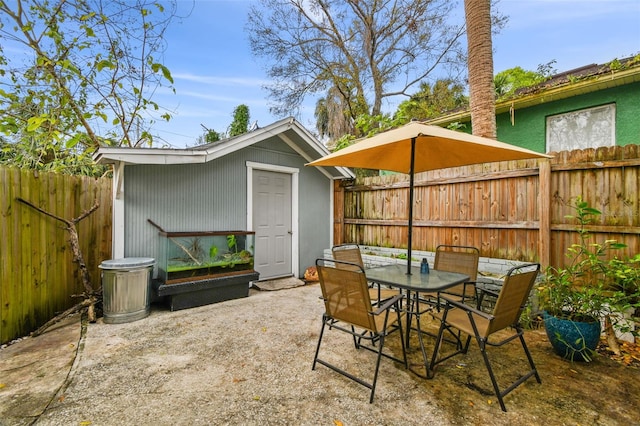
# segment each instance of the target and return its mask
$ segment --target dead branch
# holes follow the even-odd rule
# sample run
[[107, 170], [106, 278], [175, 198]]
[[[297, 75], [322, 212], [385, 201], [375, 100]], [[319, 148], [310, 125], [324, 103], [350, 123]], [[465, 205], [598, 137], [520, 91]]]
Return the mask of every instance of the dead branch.
[[173, 242], [189, 256], [197, 265], [201, 265], [202, 262], [197, 259], [189, 250], [189, 249], [179, 242], [173, 238], [169, 237], [169, 239]]
[[[190, 251], [187, 247], [182, 244], [175, 239], [171, 237], [167, 237], [173, 242], [189, 256], [197, 265], [201, 265], [202, 262], [197, 259]], [[147, 219], [150, 224], [155, 227], [161, 232], [166, 233], [166, 231], [150, 219]]]
[[82, 212], [79, 216], [70, 220], [60, 217], [43, 209], [24, 199], [17, 197], [16, 200], [25, 204], [43, 214], [65, 224], [64, 228], [69, 234], [69, 242], [73, 256], [73, 262], [77, 263], [79, 267], [83, 286], [85, 290], [84, 293], [85, 300], [55, 317], [36, 330], [35, 335], [41, 334], [44, 330], [70, 314], [82, 309], [88, 306], [89, 322], [95, 322], [95, 311], [94, 306], [98, 299], [96, 296], [100, 294], [94, 291], [91, 281], [90, 275], [87, 267], [80, 246], [78, 233], [75, 225], [99, 208], [99, 202], [96, 200], [91, 208]]
[[96, 304], [97, 300], [95, 297], [89, 297], [78, 303], [72, 307], [57, 315], [53, 318], [48, 321], [32, 333], [31, 334], [32, 337], [36, 337], [42, 334], [49, 328], [68, 316], [80, 311], [85, 308], [90, 308]]

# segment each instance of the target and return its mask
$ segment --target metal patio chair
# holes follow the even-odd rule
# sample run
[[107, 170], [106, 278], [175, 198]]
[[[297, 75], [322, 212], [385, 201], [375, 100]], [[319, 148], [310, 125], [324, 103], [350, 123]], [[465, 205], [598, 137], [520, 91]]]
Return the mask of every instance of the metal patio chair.
[[[429, 378], [433, 378], [436, 365], [458, 354], [467, 352], [471, 337], [475, 338], [479, 346], [496, 395], [502, 410], [507, 411], [503, 399], [510, 392], [529, 378], [535, 376], [537, 382], [542, 383], [524, 339], [520, 318], [540, 269], [540, 265], [535, 263], [518, 266], [509, 270], [499, 293], [481, 289], [481, 298], [486, 294], [498, 297], [491, 313], [481, 311], [446, 295], [442, 295], [441, 299], [446, 302], [428, 374]], [[531, 369], [524, 374], [520, 375], [518, 379], [504, 390], [500, 390], [487, 354], [487, 346], [500, 347], [517, 338], [519, 339]], [[458, 345], [456, 351], [439, 359], [443, 338], [444, 330], [458, 330], [468, 335], [465, 345]], [[489, 340], [495, 333], [509, 328], [513, 329], [514, 333], [495, 342]]]
[[[317, 362], [364, 386], [371, 390], [369, 402], [373, 402], [379, 369], [380, 361], [383, 356], [392, 360], [403, 364], [407, 369], [407, 360], [402, 331], [402, 316], [400, 306], [403, 295], [398, 293], [380, 306], [373, 306], [369, 294], [369, 290], [364, 270], [357, 264], [328, 259], [318, 259], [316, 263], [325, 309], [322, 318], [322, 325], [314, 358], [312, 370], [316, 368]], [[366, 349], [377, 354], [374, 374], [372, 381], [367, 381], [318, 357], [326, 326], [331, 330], [337, 330], [351, 334], [356, 349]], [[394, 356], [390, 353], [383, 352], [386, 336], [395, 331], [399, 332], [402, 349], [402, 359]], [[339, 350], [343, 355], [345, 350]], [[369, 341], [369, 345], [362, 343]]]
[[[410, 301], [412, 305], [412, 309], [418, 316], [432, 311], [434, 307], [439, 311], [442, 304], [440, 298], [441, 295], [447, 295], [449, 298], [466, 303], [477, 301], [476, 288], [476, 282], [478, 270], [479, 256], [479, 249], [471, 246], [449, 245], [440, 245], [436, 247], [434, 263], [434, 269], [444, 271], [461, 273], [469, 276], [469, 280], [465, 283], [459, 284], [437, 293], [428, 292], [420, 293], [416, 293]], [[459, 336], [455, 336], [456, 343], [460, 342]], [[422, 309], [421, 304], [427, 308]], [[410, 328], [411, 324], [407, 327]]]
[[440, 294], [444, 294], [457, 300], [465, 302], [476, 300], [476, 283], [478, 270], [479, 256], [479, 249], [471, 246], [447, 245], [438, 245], [435, 252], [434, 269], [445, 271], [462, 273], [469, 276], [469, 281], [440, 292]]
[[[345, 262], [353, 263], [364, 269], [364, 263], [361, 254], [360, 247], [356, 244], [352, 244], [348, 243], [348, 244], [337, 245], [332, 248], [332, 254], [334, 259]], [[398, 294], [398, 291], [393, 289], [383, 288], [378, 283], [369, 283], [369, 292], [371, 300], [376, 304], [394, 297]], [[349, 266], [345, 264], [337, 264], [338, 268]]]

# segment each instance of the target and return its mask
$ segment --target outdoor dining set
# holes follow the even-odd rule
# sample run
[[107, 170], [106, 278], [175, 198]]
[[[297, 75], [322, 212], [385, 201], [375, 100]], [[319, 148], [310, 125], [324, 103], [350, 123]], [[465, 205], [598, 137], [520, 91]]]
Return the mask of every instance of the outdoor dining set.
[[[390, 358], [424, 379], [434, 379], [437, 365], [456, 355], [466, 353], [473, 338], [477, 343], [501, 409], [506, 411], [503, 397], [531, 377], [542, 383], [524, 338], [520, 318], [541, 266], [535, 263], [520, 265], [509, 270], [499, 291], [491, 291], [476, 283], [480, 251], [474, 247], [443, 245], [437, 247], [433, 268], [393, 264], [365, 269], [359, 246], [347, 243], [332, 248], [333, 259], [317, 259], [316, 264], [325, 310], [312, 368], [319, 363], [370, 389], [369, 402], [373, 402], [381, 358]], [[320, 356], [323, 337], [330, 330], [351, 334], [355, 349], [365, 349], [375, 352], [376, 356], [373, 379], [365, 380]], [[487, 346], [500, 347], [516, 339], [520, 342], [530, 370], [520, 374], [517, 380], [505, 387], [500, 387], [487, 353]], [[412, 333], [416, 333], [421, 356], [420, 369], [413, 368], [407, 361], [407, 350], [410, 345]], [[385, 339], [392, 333], [398, 333], [402, 354], [396, 355], [384, 349]], [[439, 322], [438, 333], [430, 333], [423, 325], [425, 315], [430, 315]], [[430, 354], [425, 340], [430, 337], [436, 339]], [[325, 346], [321, 352], [333, 350]], [[446, 374], [446, 365], [440, 374]]]
[[[390, 358], [408, 367], [406, 352], [412, 330], [417, 333], [425, 373], [413, 371], [426, 378], [433, 378], [436, 365], [457, 354], [466, 353], [472, 338], [477, 342], [501, 408], [506, 411], [503, 397], [532, 376], [541, 381], [523, 336], [520, 318], [540, 269], [540, 264], [525, 264], [512, 268], [506, 275], [500, 291], [496, 293], [475, 285], [479, 259], [479, 249], [471, 247], [440, 246], [436, 250], [433, 270], [412, 266], [412, 236], [415, 177], [417, 173], [454, 167], [501, 161], [551, 157], [544, 154], [483, 137], [412, 121], [406, 125], [357, 140], [351, 145], [307, 164], [314, 167], [336, 166], [383, 170], [407, 174], [409, 178], [407, 212], [407, 268], [394, 265], [366, 269], [358, 245], [333, 247], [333, 259], [320, 259], [316, 262], [325, 308], [320, 335], [313, 363], [313, 370], [320, 363], [371, 389], [369, 402], [373, 401], [381, 356]], [[356, 349], [367, 348], [377, 353], [374, 376], [369, 383], [319, 357], [322, 340], [326, 328], [351, 334]], [[502, 346], [515, 339], [519, 340], [529, 364], [529, 371], [519, 376], [515, 382], [501, 390], [486, 352], [487, 346]], [[426, 349], [423, 339], [427, 334], [421, 323], [421, 316], [428, 313], [441, 322], [431, 356]], [[383, 351], [385, 337], [397, 331], [401, 338], [402, 359]], [[494, 299], [491, 311], [482, 309], [485, 298]], [[452, 344], [454, 351], [444, 354], [443, 343]], [[512, 331], [506, 338], [502, 332], [497, 339], [495, 332]], [[372, 346], [363, 345], [367, 340]]]

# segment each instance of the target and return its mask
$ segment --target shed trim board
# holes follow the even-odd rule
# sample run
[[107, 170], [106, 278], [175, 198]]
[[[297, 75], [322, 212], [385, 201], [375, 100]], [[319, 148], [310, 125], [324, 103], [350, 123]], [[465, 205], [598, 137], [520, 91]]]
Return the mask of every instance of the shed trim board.
[[[93, 157], [94, 161], [101, 164], [116, 164], [121, 161], [127, 164], [189, 164], [206, 163], [272, 137], [277, 137], [288, 145], [297, 153], [308, 162], [318, 159], [330, 153], [326, 147], [321, 143], [293, 118], [287, 118], [250, 132], [225, 140], [193, 148], [176, 149], [156, 148], [100, 147]], [[341, 178], [352, 178], [356, 177], [348, 167], [331, 167], [319, 168], [323, 174], [332, 179]], [[290, 129], [294, 130], [302, 140], [303, 144], [297, 143], [283, 133]]]
[[247, 173], [247, 230], [254, 231], [253, 226], [253, 174], [254, 170], [261, 170], [281, 173], [291, 175], [291, 233], [291, 262], [292, 274], [297, 277], [299, 273], [299, 267], [298, 265], [299, 259], [298, 255], [299, 251], [299, 229], [298, 231], [299, 199], [298, 185], [299, 177], [299, 169], [283, 166], [246, 161]]
[[112, 192], [112, 258], [117, 259], [124, 258], [125, 246], [125, 212], [124, 185], [125, 169], [124, 162], [119, 162], [114, 165], [112, 184], [113, 187]]

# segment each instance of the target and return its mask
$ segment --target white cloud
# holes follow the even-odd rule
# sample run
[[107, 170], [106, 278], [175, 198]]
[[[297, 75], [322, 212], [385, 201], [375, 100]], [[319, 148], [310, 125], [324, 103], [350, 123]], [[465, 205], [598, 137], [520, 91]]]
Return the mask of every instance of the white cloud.
[[189, 73], [177, 73], [172, 75], [175, 80], [180, 80], [211, 85], [230, 86], [230, 85], [248, 87], [261, 87], [269, 83], [267, 80], [256, 78], [234, 77], [224, 77], [216, 76], [200, 75]]

